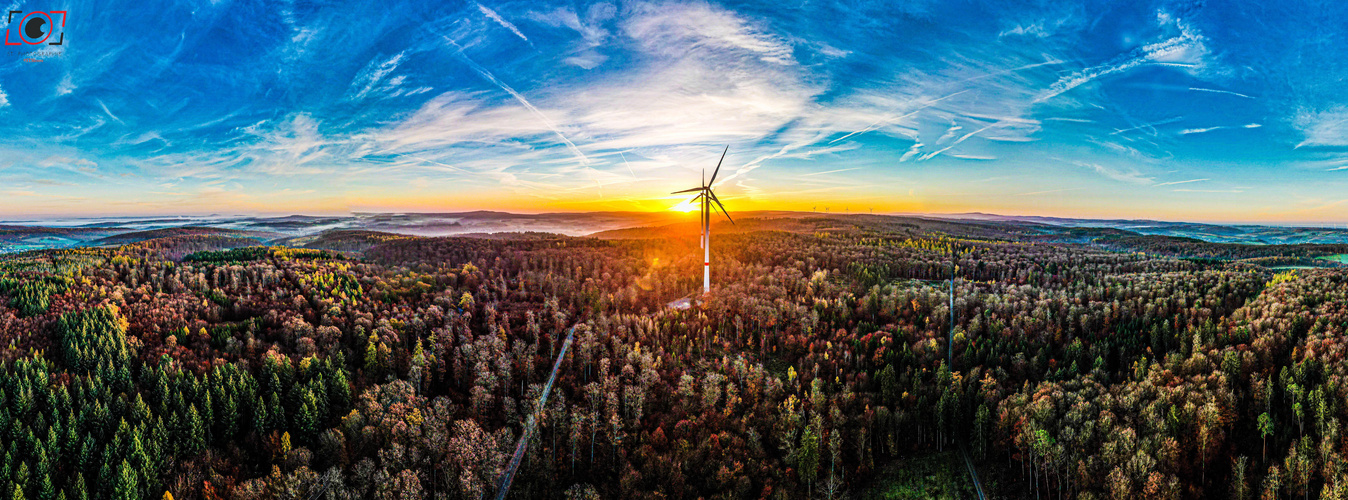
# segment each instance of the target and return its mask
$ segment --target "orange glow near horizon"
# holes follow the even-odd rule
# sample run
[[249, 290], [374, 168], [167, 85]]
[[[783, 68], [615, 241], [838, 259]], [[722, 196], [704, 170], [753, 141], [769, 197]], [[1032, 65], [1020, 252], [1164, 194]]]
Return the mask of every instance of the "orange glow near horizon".
[[[223, 214], [292, 215], [338, 215], [356, 212], [417, 213], [465, 212], [482, 210], [527, 213], [608, 211], [662, 213], [679, 218], [699, 210], [696, 201], [666, 195], [642, 196], [632, 193], [556, 193], [557, 197], [515, 193], [421, 191], [405, 194], [375, 187], [358, 191], [334, 192], [258, 192], [246, 195], [224, 192], [193, 193], [191, 197], [168, 197], [131, 203], [120, 200], [114, 195], [92, 197], [78, 208], [44, 198], [0, 200], [0, 217], [8, 218], [153, 216]], [[975, 212], [1013, 216], [1038, 216], [1105, 219], [1135, 218], [1156, 220], [1226, 223], [1312, 224], [1341, 225], [1342, 217], [1337, 213], [1338, 205], [1313, 206], [1299, 210], [1279, 210], [1219, 205], [1140, 209], [1089, 197], [1050, 196], [1032, 200], [991, 196], [954, 196], [932, 193], [890, 193], [878, 185], [849, 197], [799, 197], [786, 193], [765, 192], [752, 195], [729, 193], [722, 198], [729, 212], [779, 211], [816, 212], [822, 214], [953, 214]], [[87, 212], [88, 207], [99, 207], [99, 212]]]

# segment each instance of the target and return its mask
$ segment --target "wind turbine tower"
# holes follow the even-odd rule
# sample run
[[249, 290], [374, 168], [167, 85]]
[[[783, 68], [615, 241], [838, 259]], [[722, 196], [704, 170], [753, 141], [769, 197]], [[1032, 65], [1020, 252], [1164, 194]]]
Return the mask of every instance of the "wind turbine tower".
[[710, 229], [713, 212], [717, 207], [733, 225], [735, 223], [715, 194], [712, 187], [728, 150], [727, 146], [709, 181], [705, 178], [705, 168], [703, 172], [703, 180], [699, 187], [673, 192], [675, 194], [695, 192], [699, 193], [692, 199], [700, 201], [700, 215], [701, 233], [700, 246], [704, 251], [703, 294], [710, 293]]

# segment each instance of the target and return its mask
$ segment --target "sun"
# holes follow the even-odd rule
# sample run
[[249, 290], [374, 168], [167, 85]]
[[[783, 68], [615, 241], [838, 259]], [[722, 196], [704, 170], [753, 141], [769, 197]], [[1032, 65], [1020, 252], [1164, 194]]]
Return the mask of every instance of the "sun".
[[670, 208], [669, 210], [674, 211], [688, 213], [699, 209], [699, 206], [692, 201], [696, 198], [692, 199], [686, 200]]

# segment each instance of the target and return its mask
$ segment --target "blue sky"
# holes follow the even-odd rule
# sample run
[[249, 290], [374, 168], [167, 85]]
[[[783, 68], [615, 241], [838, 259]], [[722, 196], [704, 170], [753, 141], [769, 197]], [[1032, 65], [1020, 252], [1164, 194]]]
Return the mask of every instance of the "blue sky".
[[1342, 3], [909, 1], [715, 3], [659, 2], [410, 2], [406, 3], [94, 2], [14, 2], [8, 10], [68, 10], [61, 54], [28, 54], [32, 46], [7, 47], [0, 64], [0, 216], [501, 210], [661, 210], [680, 203], [667, 192], [693, 186], [726, 144], [731, 147], [717, 192], [732, 209], [805, 209], [890, 212], [964, 212], [1185, 220], [1348, 223], [1348, 8]]

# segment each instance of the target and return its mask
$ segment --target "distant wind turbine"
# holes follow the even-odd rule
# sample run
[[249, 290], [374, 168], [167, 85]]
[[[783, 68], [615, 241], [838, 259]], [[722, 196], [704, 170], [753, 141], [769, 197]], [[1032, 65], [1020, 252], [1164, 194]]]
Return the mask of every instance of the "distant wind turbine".
[[703, 181], [699, 187], [675, 192], [671, 194], [678, 194], [694, 192], [699, 193], [690, 202], [694, 200], [700, 200], [701, 246], [704, 252], [703, 294], [710, 293], [710, 227], [714, 203], [733, 225], [734, 222], [713, 191], [712, 187], [728, 150], [727, 146], [709, 182], [705, 177], [705, 168], [703, 172]]

